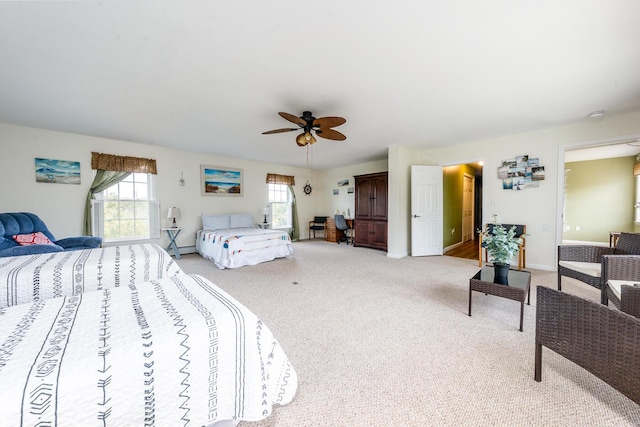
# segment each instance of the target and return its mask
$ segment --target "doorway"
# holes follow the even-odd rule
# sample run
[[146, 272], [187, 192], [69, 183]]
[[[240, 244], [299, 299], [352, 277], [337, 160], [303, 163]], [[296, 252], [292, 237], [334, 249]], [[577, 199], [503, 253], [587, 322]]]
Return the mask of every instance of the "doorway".
[[560, 194], [561, 200], [558, 227], [558, 244], [609, 244], [610, 231], [636, 232], [634, 204], [639, 200], [634, 198], [637, 189], [636, 184], [638, 177], [634, 175], [634, 166], [640, 153], [640, 140], [634, 138], [603, 141], [597, 143], [564, 148], [560, 153], [560, 170], [564, 172], [559, 178], [563, 178]]
[[443, 168], [443, 237], [444, 255], [470, 259], [478, 259], [478, 243], [476, 230], [482, 227], [482, 179], [483, 167], [482, 162], [470, 162], [459, 164], [450, 165]]
[[463, 173], [463, 198], [462, 221], [462, 243], [465, 243], [473, 239], [474, 235], [473, 230], [474, 222], [474, 218], [473, 214], [474, 210], [474, 195], [475, 189], [474, 187], [475, 177], [467, 173]]

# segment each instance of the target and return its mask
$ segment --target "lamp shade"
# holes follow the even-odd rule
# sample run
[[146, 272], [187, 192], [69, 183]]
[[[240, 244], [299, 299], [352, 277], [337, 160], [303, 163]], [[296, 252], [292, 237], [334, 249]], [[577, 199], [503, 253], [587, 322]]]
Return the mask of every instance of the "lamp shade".
[[167, 217], [168, 219], [177, 218], [181, 218], [181, 216], [180, 209], [176, 207], [171, 207], [168, 209], [168, 213]]
[[261, 214], [264, 215], [268, 215], [269, 213], [269, 208], [268, 208], [264, 207], [266, 208], [261, 208]]

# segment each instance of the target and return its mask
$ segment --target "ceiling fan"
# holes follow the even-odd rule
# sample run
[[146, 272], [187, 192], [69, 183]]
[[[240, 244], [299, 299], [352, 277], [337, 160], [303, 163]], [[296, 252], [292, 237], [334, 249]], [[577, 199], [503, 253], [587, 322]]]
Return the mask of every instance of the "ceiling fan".
[[304, 111], [300, 117], [284, 112], [277, 113], [285, 119], [299, 126], [296, 128], [289, 128], [277, 129], [261, 133], [263, 134], [270, 134], [302, 130], [302, 133], [296, 137], [296, 141], [297, 145], [302, 146], [309, 144], [313, 144], [317, 141], [311, 132], [314, 131], [317, 136], [327, 139], [341, 141], [346, 139], [346, 136], [332, 128], [343, 124], [347, 121], [341, 117], [327, 117], [315, 118], [310, 111]]

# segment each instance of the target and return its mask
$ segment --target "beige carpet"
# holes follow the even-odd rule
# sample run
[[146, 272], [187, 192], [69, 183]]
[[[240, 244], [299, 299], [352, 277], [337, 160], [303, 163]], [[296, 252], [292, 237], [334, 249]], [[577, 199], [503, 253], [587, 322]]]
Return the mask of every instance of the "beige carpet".
[[[232, 270], [220, 270], [198, 255], [183, 256], [179, 263], [186, 272], [201, 274], [231, 294], [262, 318], [278, 339], [299, 375], [298, 394], [292, 404], [276, 408], [270, 418], [258, 423], [240, 423], [244, 426], [640, 426], [640, 407], [586, 371], [547, 349], [543, 350], [543, 382], [534, 382], [535, 285], [556, 286], [556, 272], [532, 270], [531, 306], [525, 306], [524, 332], [518, 332], [519, 303], [473, 292], [473, 317], [467, 316], [469, 279], [478, 271], [477, 261], [450, 257], [388, 258], [384, 252], [315, 240], [294, 243], [295, 255], [290, 258]], [[600, 291], [568, 278], [563, 284], [564, 291], [598, 301]]]

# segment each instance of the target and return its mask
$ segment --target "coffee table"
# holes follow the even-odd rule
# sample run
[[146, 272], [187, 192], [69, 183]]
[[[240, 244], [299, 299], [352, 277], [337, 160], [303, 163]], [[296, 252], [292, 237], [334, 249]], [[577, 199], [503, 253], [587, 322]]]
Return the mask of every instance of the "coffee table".
[[530, 305], [530, 293], [531, 273], [527, 271], [510, 269], [508, 273], [508, 285], [494, 283], [494, 270], [492, 266], [485, 266], [470, 279], [469, 292], [469, 310], [468, 315], [471, 316], [472, 300], [472, 291], [475, 291], [521, 302], [520, 319], [520, 326], [519, 330], [523, 332], [523, 321], [524, 301], [527, 300], [527, 304]]

